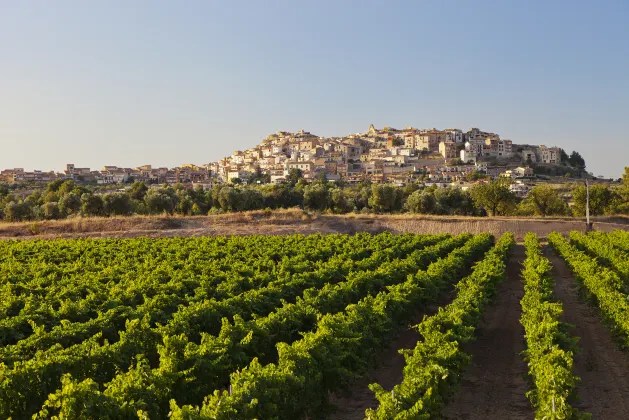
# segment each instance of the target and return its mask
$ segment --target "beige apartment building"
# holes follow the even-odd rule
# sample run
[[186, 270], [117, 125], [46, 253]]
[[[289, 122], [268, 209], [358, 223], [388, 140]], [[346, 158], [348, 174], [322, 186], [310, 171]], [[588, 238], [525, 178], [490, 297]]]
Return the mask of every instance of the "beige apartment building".
[[421, 150], [432, 152], [438, 152], [440, 143], [446, 141], [446, 133], [441, 131], [435, 130], [431, 130], [426, 132], [419, 135], [417, 140], [416, 149]]
[[560, 162], [561, 156], [561, 149], [556, 147], [548, 147], [544, 145], [540, 145], [538, 150], [539, 158], [539, 162], [547, 164], [556, 164]]
[[448, 141], [443, 141], [439, 143], [439, 153], [446, 159], [452, 159], [457, 157], [457, 143], [451, 140], [446, 140]]

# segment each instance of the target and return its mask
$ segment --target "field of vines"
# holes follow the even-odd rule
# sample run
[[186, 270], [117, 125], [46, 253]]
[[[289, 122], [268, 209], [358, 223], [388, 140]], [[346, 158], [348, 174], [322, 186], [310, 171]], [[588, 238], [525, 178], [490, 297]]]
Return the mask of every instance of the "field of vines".
[[14, 240], [0, 242], [0, 419], [351, 419], [526, 418], [546, 419], [629, 418], [629, 405], [629, 315], [629, 232], [552, 234], [543, 239], [528, 233], [523, 244], [516, 244], [511, 233], [495, 239], [491, 234], [470, 235], [355, 234], [181, 238]]

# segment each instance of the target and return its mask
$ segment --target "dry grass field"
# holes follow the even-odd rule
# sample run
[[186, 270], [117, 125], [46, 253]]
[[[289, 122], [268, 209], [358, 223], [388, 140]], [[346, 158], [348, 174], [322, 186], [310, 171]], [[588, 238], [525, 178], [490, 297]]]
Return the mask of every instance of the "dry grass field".
[[[143, 216], [100, 218], [77, 218], [64, 220], [15, 223], [0, 223], [0, 239], [19, 238], [23, 239], [34, 238], [48, 239], [55, 238], [98, 237], [153, 237], [268, 234], [272, 235], [326, 233], [353, 233], [365, 231], [375, 233], [386, 231], [397, 233], [447, 233], [456, 234], [466, 232], [474, 233], [489, 232], [497, 236], [508, 231], [514, 232], [520, 241], [526, 232], [533, 232], [542, 237], [553, 231], [567, 233], [572, 230], [584, 230], [584, 220], [572, 218], [461, 217], [457, 216], [399, 215], [329, 215], [309, 214], [297, 209], [273, 211], [257, 211], [217, 215], [188, 217], [168, 216]], [[605, 232], [617, 229], [629, 230], [629, 219], [622, 217], [594, 218], [594, 229]]]

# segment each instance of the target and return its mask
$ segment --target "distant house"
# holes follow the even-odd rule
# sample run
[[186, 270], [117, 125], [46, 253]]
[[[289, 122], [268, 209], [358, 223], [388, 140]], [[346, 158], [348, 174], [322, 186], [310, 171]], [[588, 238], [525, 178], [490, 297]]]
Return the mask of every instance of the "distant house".
[[523, 148], [521, 152], [520, 153], [524, 162], [536, 163], [537, 161], [537, 156], [538, 152], [534, 149], [530, 148]]
[[193, 189], [194, 188], [201, 187], [204, 191], [208, 191], [212, 189], [213, 187], [219, 183], [217, 179], [207, 179], [205, 180], [196, 182], [192, 182]]
[[540, 145], [538, 149], [538, 161], [545, 164], [556, 164], [560, 162], [561, 156], [561, 149], [557, 147], [548, 147], [544, 145]]
[[525, 183], [518, 181], [516, 181], [509, 186], [509, 190], [516, 195], [520, 197], [525, 197], [528, 193], [532, 187], [529, 185]]
[[243, 181], [244, 181], [248, 180], [251, 175], [251, 173], [247, 171], [241, 170], [234, 170], [236, 171], [231, 171], [227, 173], [227, 182], [233, 182], [234, 179], [239, 179]]
[[460, 160], [466, 163], [469, 162], [476, 163], [477, 158], [477, 154], [475, 150], [467, 150], [467, 148], [460, 151]]
[[453, 141], [449, 140], [447, 141], [443, 141], [439, 143], [439, 153], [446, 159], [451, 159], [456, 158], [457, 144]]
[[302, 171], [303, 172], [310, 172], [313, 170], [314, 166], [312, 161], [286, 161], [284, 164], [285, 171], [287, 172], [291, 169], [298, 169]]
[[500, 174], [501, 177], [505, 177], [514, 179], [515, 178], [528, 177], [533, 176], [533, 170], [529, 167], [518, 167], [516, 168], [507, 170], [503, 173]]
[[423, 150], [431, 152], [438, 152], [440, 143], [446, 141], [446, 133], [441, 131], [435, 130], [431, 130], [426, 132], [419, 135], [416, 147], [419, 150]]

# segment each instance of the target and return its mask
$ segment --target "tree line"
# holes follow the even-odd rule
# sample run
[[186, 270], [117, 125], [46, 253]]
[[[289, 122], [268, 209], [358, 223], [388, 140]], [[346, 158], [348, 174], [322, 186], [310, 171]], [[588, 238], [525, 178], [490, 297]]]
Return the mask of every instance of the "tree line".
[[[368, 181], [350, 186], [328, 181], [323, 178], [310, 182], [303, 179], [298, 171], [292, 171], [283, 184], [219, 184], [207, 191], [200, 187], [192, 188], [180, 184], [172, 186], [150, 188], [142, 182], [136, 182], [123, 192], [100, 193], [92, 187], [79, 185], [72, 180], [57, 180], [22, 197], [7, 186], [0, 186], [0, 220], [10, 221], [47, 220], [81, 216], [111, 216], [168, 214], [189, 216], [255, 210], [299, 207], [306, 210], [339, 214], [350, 213], [412, 213], [442, 215], [480, 216], [581, 216], [585, 215], [586, 190], [584, 185], [576, 182], [569, 191], [573, 204], [570, 208], [563, 194], [545, 183], [532, 188], [525, 199], [519, 198], [509, 190], [508, 184], [499, 180], [475, 185], [471, 189], [426, 187], [413, 183], [400, 187], [389, 184], [373, 184]], [[602, 185], [590, 186], [590, 215], [629, 214], [629, 169], [627, 167], [619, 188]]]

